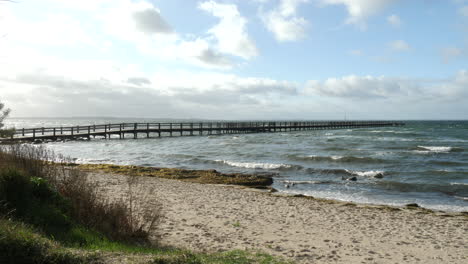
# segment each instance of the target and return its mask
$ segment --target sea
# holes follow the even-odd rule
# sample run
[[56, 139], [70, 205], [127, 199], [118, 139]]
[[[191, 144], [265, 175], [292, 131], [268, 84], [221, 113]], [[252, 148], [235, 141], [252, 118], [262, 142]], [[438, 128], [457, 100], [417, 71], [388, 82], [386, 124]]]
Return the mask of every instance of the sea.
[[[215, 135], [151, 138], [147, 139], [143, 136], [138, 139], [95, 139], [84, 141], [50, 142], [43, 145], [57, 153], [65, 155], [80, 163], [100, 163], [192, 169], [213, 169], [227, 173], [252, 173], [272, 175], [274, 179], [273, 187], [281, 192], [368, 204], [380, 204], [398, 206], [414, 203], [429, 209], [455, 212], [468, 211], [468, 121], [404, 121], [407, 125], [400, 127], [366, 128], [247, 134]], [[173, 120], [88, 118], [46, 119], [9, 118], [6, 122], [8, 127], [24, 128], [100, 124], [128, 122], [178, 122], [182, 120]]]

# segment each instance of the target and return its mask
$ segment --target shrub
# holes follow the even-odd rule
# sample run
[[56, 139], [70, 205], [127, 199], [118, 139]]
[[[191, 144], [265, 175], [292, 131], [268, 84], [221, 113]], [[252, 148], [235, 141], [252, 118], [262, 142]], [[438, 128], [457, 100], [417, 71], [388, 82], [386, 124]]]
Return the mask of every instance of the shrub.
[[133, 177], [128, 182], [128, 192], [126, 200], [114, 201], [109, 201], [99, 195], [98, 191], [84, 172], [71, 164], [67, 159], [57, 155], [41, 146], [25, 145], [0, 146], [0, 201], [6, 202], [2, 213], [14, 211], [14, 215], [36, 226], [40, 226], [46, 233], [55, 236], [60, 236], [63, 231], [68, 231], [71, 226], [70, 218], [75, 222], [102, 233], [111, 239], [128, 242], [150, 243], [150, 234], [153, 233], [161, 216], [161, 207], [159, 203], [150, 210], [135, 210], [137, 206], [133, 193], [133, 186], [139, 182]]

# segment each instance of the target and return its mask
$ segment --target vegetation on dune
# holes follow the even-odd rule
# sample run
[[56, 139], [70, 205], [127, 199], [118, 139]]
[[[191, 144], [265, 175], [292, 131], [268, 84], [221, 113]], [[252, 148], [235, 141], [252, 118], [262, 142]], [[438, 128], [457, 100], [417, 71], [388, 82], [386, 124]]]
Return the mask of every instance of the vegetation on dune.
[[266, 188], [273, 183], [272, 177], [262, 175], [242, 174], [238, 173], [230, 174], [221, 173], [215, 170], [191, 170], [172, 168], [160, 168], [123, 165], [97, 164], [83, 164], [78, 167], [84, 170], [94, 170], [127, 175], [139, 176], [156, 177], [181, 180], [190, 182], [210, 184], [221, 184], [246, 186], [256, 188]]
[[[175, 249], [158, 248], [156, 241], [150, 241], [149, 236], [156, 231], [161, 212], [160, 207], [151, 208], [150, 214], [135, 209], [135, 202], [131, 193], [132, 187], [140, 177], [129, 177], [129, 193], [124, 195], [128, 199], [111, 202], [100, 196], [94, 185], [89, 182], [81, 166], [71, 166], [68, 160], [55, 155], [43, 147], [28, 145], [2, 145], [0, 149], [0, 263], [111, 263], [117, 262], [146, 263], [230, 263], [234, 264], [255, 263], [286, 263], [269, 255], [243, 251], [234, 251], [211, 254], [204, 254]], [[146, 168], [140, 167], [115, 166], [127, 174], [130, 169], [133, 175], [157, 176], [182, 179], [197, 179], [197, 182], [220, 183], [202, 174], [211, 173], [211, 177], [226, 177], [214, 171], [196, 171]], [[146, 175], [151, 172], [158, 175]], [[221, 182], [229, 184], [226, 179]], [[189, 176], [193, 172], [197, 176]]]

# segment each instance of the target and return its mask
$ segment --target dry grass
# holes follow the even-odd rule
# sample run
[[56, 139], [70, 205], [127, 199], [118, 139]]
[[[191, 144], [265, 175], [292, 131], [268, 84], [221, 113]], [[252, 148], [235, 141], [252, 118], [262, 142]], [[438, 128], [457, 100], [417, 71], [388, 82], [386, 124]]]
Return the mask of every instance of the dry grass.
[[134, 185], [138, 184], [138, 179], [131, 177], [128, 182], [128, 191], [122, 200], [110, 201], [100, 195], [94, 185], [88, 180], [87, 173], [75, 166], [69, 166], [70, 160], [57, 155], [41, 146], [25, 145], [2, 145], [0, 149], [0, 170], [17, 170], [30, 177], [36, 177], [44, 179], [61, 195], [71, 203], [71, 217], [80, 224], [103, 233], [111, 239], [129, 242], [150, 243], [150, 234], [154, 233], [162, 213], [162, 206], [155, 201], [151, 210], [141, 210], [133, 192]]

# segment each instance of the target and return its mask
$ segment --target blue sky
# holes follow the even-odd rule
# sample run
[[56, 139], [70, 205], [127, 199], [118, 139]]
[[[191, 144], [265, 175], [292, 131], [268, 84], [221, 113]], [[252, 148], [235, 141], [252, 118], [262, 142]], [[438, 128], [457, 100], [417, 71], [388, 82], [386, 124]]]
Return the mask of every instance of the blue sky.
[[193, 0], [53, 0], [23, 1], [0, 2], [0, 97], [13, 111], [12, 116], [96, 116], [231, 119], [342, 119], [345, 115], [351, 119], [468, 119], [468, 0], [413, 0]]

